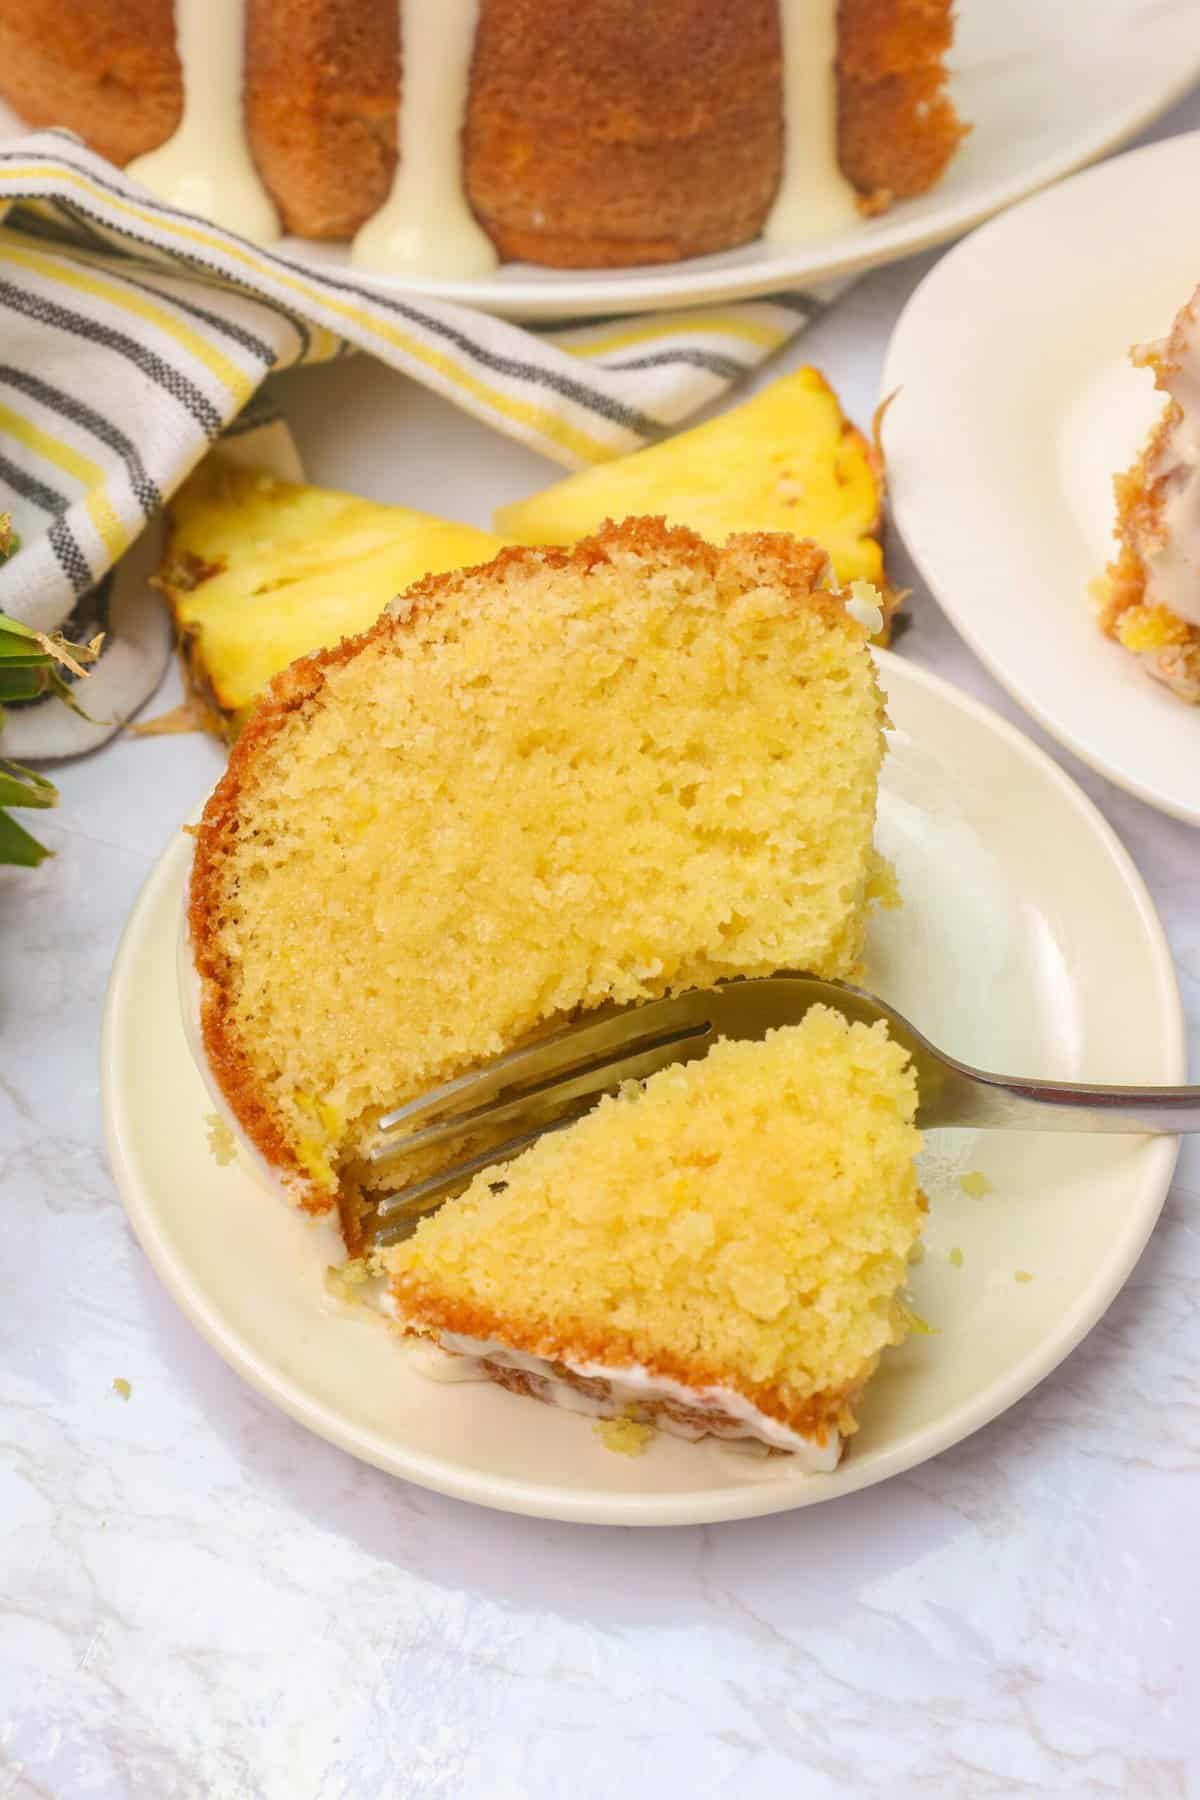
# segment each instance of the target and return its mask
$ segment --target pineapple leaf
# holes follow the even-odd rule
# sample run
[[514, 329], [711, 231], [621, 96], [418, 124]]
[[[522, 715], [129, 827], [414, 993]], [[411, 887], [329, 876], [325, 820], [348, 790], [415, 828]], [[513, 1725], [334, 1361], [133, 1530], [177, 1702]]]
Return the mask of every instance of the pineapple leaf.
[[21, 764], [0, 760], [0, 806], [21, 806], [41, 809], [56, 806], [58, 798], [57, 788], [45, 777]]
[[21, 622], [0, 613], [0, 644], [13, 640], [19, 640], [25, 653], [29, 653], [29, 643], [37, 644], [39, 635], [34, 629]]
[[[52, 693], [80, 717], [90, 717], [77, 702], [63, 672], [80, 678], [86, 675], [86, 664], [95, 660], [102, 644], [102, 636], [95, 637], [87, 644], [70, 644], [58, 634], [49, 636], [0, 612], [0, 715], [6, 703], [31, 700]], [[0, 547], [3, 543], [4, 516], [0, 515]]]
[[[59, 638], [52, 638], [0, 613], [0, 718], [5, 702], [34, 698], [47, 691], [66, 696], [70, 705], [75, 704], [60, 670], [64, 667], [74, 674], [85, 674], [82, 663], [93, 659], [100, 645], [72, 646]], [[20, 825], [4, 808], [14, 806], [38, 809], [53, 807], [58, 801], [57, 789], [47, 778], [19, 764], [0, 760], [0, 864], [35, 868], [52, 853]], [[8, 515], [0, 513], [0, 565], [15, 551], [18, 543]]]
[[29, 834], [7, 813], [0, 809], [0, 865], [35, 867], [53, 853]]
[[44, 665], [40, 663], [31, 667], [19, 667], [15, 669], [0, 668], [0, 706], [9, 702], [34, 699], [43, 691], [44, 679]]

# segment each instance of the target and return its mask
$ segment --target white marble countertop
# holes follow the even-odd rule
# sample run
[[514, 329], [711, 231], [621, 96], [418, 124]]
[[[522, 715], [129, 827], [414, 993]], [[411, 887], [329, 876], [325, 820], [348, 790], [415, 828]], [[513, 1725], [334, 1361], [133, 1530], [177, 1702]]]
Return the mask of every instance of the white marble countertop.
[[[914, 1473], [832, 1505], [740, 1525], [646, 1533], [561, 1526], [488, 1513], [399, 1483], [311, 1437], [242, 1385], [173, 1308], [126, 1226], [102, 1152], [96, 1037], [109, 966], [129, 905], [168, 836], [216, 778], [220, 755], [208, 740], [124, 740], [59, 771], [63, 805], [46, 830], [59, 854], [36, 873], [0, 871], [0, 1197], [7, 1225], [0, 1254], [0, 1800], [167, 1800], [179, 1796], [313, 1800], [402, 1795], [488, 1800], [661, 1796], [1120, 1796], [1164, 1800], [1200, 1793], [1200, 1147], [1186, 1148], [1164, 1217], [1129, 1285], [1087, 1342], [1040, 1388], [983, 1432]], [[278, 389], [314, 479], [336, 479], [342, 433], [377, 447], [375, 494], [486, 523], [491, 507], [546, 480], [545, 465], [378, 368], [359, 363], [285, 376]], [[1196, 1050], [1200, 1034], [1200, 835], [1115, 790], [1049, 745], [1103, 810], [1141, 867], [1171, 935]], [[867, 277], [788, 356], [822, 365], [856, 418], [870, 417], [889, 329], [932, 256]], [[972, 658], [892, 546], [894, 579], [915, 589], [901, 649], [1040, 735]], [[1200, 126], [1196, 93], [1150, 136]], [[1138, 1414], [1152, 1458], [1127, 1452], [1120, 1420]]]

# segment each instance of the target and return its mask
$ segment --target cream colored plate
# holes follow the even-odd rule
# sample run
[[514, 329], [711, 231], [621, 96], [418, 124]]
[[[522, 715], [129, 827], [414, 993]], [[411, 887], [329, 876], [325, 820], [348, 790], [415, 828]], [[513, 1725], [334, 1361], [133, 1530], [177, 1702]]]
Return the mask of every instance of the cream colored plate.
[[892, 510], [906, 544], [944, 610], [991, 671], [1047, 730], [1097, 770], [1149, 803], [1193, 823], [1200, 823], [1200, 707], [1186, 707], [1095, 627], [1086, 590], [1113, 553], [1113, 474], [1129, 465], [1163, 403], [1149, 371], [1133, 369], [1127, 355], [1132, 344], [1161, 336], [1200, 279], [1200, 233], [1181, 222], [1180, 197], [1200, 191], [1200, 131], [1132, 152], [1036, 197], [976, 233], [939, 262], [914, 294], [893, 332], [882, 388], [897, 395], [883, 425]]
[[[773, 1512], [842, 1495], [913, 1466], [987, 1422], [1048, 1374], [1096, 1321], [1129, 1274], [1161, 1208], [1176, 1157], [1176, 1140], [938, 1133], [925, 1156], [931, 1205], [926, 1261], [912, 1273], [915, 1304], [939, 1335], [915, 1338], [887, 1359], [862, 1408], [862, 1428], [835, 1475], [797, 1478], [780, 1458], [762, 1468], [715, 1446], [659, 1437], [638, 1460], [604, 1450], [588, 1421], [484, 1385], [439, 1386], [417, 1374], [384, 1326], [341, 1313], [322, 1298], [322, 1273], [334, 1250], [328, 1229], [308, 1225], [242, 1165], [218, 1167], [206, 1143], [207, 1093], [187, 1049], [178, 996], [175, 950], [191, 840], [182, 834], [169, 846], [134, 908], [114, 967], [104, 1029], [105, 1112], [111, 1160], [131, 1221], [151, 1261], [186, 1314], [233, 1368], [298, 1421], [367, 1462], [446, 1493], [530, 1515], [615, 1524], [688, 1524]], [[929, 675], [885, 654], [880, 660], [894, 726], [881, 799], [879, 844], [896, 862], [907, 903], [878, 919], [870, 940], [868, 979], [953, 1053], [1025, 1073], [1101, 1080], [1180, 1081], [1185, 1073], [1181, 1013], [1170, 957], [1149, 897], [1124, 851], [1087, 799], [1046, 756], [999, 719]], [[978, 1167], [994, 1185], [986, 1200], [964, 1196], [957, 1175]]]
[[[769, 293], [886, 263], [952, 237], [1032, 191], [1128, 140], [1184, 93], [1200, 70], [1195, 0], [974, 0], [959, 0], [957, 37], [953, 60], [955, 102], [974, 130], [942, 182], [928, 195], [791, 253], [768, 252], [760, 241], [723, 254], [665, 266], [603, 271], [561, 271], [511, 264], [484, 280], [415, 282], [383, 277], [364, 278], [396, 297], [437, 296], [516, 318], [549, 319], [664, 308]], [[290, 256], [335, 274], [348, 270], [346, 247], [287, 238], [280, 247]], [[0, 141], [22, 129], [13, 114], [0, 106]]]

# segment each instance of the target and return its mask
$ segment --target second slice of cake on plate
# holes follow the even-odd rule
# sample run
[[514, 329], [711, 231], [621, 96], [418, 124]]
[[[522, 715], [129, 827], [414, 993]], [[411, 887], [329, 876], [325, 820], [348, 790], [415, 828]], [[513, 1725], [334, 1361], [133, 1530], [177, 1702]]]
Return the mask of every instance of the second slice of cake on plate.
[[[365, 635], [295, 664], [277, 679], [242, 734], [198, 831], [189, 910], [207, 1068], [244, 1136], [299, 1203], [314, 1214], [337, 1207], [353, 1255], [383, 1176], [365, 1160], [381, 1113], [586, 1009], [788, 968], [848, 979], [859, 969], [865, 930], [884, 711], [867, 640], [880, 621], [869, 589], [839, 590], [818, 547], [781, 536], [737, 536], [721, 549], [645, 518], [610, 527], [570, 549], [508, 549], [484, 567], [422, 581]], [[548, 1176], [562, 1156], [580, 1171], [574, 1193], [600, 1194], [601, 1173], [582, 1174], [615, 1131], [614, 1173], [649, 1120], [655, 1194], [696, 1193], [696, 1219], [675, 1232], [694, 1258], [695, 1290], [724, 1296], [695, 1326], [694, 1356], [662, 1346], [682, 1385], [725, 1388], [794, 1437], [811, 1424], [824, 1445], [850, 1423], [849, 1402], [895, 1329], [904, 1255], [916, 1234], [911, 1091], [886, 1040], [859, 1065], [860, 1039], [830, 1026], [822, 1059], [804, 1030], [764, 1045], [732, 1046], [603, 1108], [518, 1166], [507, 1195], [541, 1194], [548, 1254], [565, 1229], [570, 1195]], [[737, 1361], [732, 1306], [749, 1344], [764, 1323], [754, 1309], [777, 1307], [777, 1359]], [[826, 1364], [805, 1348], [825, 1312], [855, 1350]], [[643, 1266], [655, 1226], [609, 1264], [608, 1311], [623, 1269]], [[722, 1234], [759, 1196], [764, 1232], [731, 1249]], [[417, 1243], [437, 1244], [471, 1208], [453, 1200]], [[675, 1162], [681, 1114], [693, 1117], [699, 1160]], [[873, 1181], [864, 1147], [885, 1118], [892, 1134]], [[636, 1193], [614, 1187], [601, 1207], [636, 1220]], [[617, 1336], [618, 1356], [651, 1367], [647, 1342]], [[488, 1321], [486, 1253], [475, 1267], [481, 1322]], [[733, 1096], [741, 1079], [757, 1110], [743, 1117]], [[766, 1222], [791, 1210], [794, 1225], [776, 1236]], [[629, 1319], [641, 1308], [633, 1288], [623, 1298]], [[414, 1156], [402, 1180], [430, 1172]]]
[[1133, 352], [1135, 362], [1154, 371], [1156, 385], [1168, 395], [1167, 405], [1133, 467], [1116, 478], [1118, 554], [1097, 586], [1101, 627], [1141, 661], [1143, 668], [1186, 702], [1200, 705], [1200, 287], [1179, 312], [1166, 339]]

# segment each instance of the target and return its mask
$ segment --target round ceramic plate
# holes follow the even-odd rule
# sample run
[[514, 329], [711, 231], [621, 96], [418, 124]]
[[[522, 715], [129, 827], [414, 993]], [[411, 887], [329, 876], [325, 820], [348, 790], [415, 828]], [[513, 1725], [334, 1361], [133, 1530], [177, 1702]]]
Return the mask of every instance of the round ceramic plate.
[[[795, 1476], [784, 1457], [755, 1463], [715, 1444], [658, 1436], [638, 1459], [605, 1450], [588, 1421], [483, 1384], [443, 1386], [419, 1374], [384, 1325], [324, 1299], [323, 1271], [338, 1252], [329, 1227], [308, 1225], [240, 1161], [219, 1167], [207, 1143], [211, 1102], [188, 1050], [178, 995], [176, 949], [191, 840], [182, 834], [167, 849], [133, 910], [113, 972], [104, 1030], [105, 1113], [111, 1161], [131, 1221], [151, 1261], [182, 1309], [229, 1364], [291, 1416], [359, 1458], [428, 1487], [499, 1508], [560, 1519], [630, 1525], [710, 1522], [783, 1510], [843, 1495], [916, 1465], [991, 1419], [1049, 1373], [1098, 1319], [1130, 1272], [1159, 1212], [1176, 1158], [1176, 1140], [1015, 1134], [935, 1133], [922, 1160], [931, 1204], [926, 1257], [911, 1279], [917, 1311], [936, 1329], [888, 1355], [861, 1408], [861, 1429], [834, 1475]], [[1049, 759], [1006, 724], [931, 676], [886, 655], [880, 658], [894, 727], [880, 801], [879, 845], [896, 863], [906, 903], [876, 918], [865, 978], [959, 1056], [1034, 1075], [1173, 1083], [1184, 1077], [1181, 1013], [1171, 962], [1150, 898], [1130, 861], [1091, 804]], [[957, 1177], [978, 1168], [992, 1185], [986, 1198], [969, 1198]]]
[[[439, 296], [518, 318], [557, 318], [660, 308], [766, 293], [878, 265], [955, 236], [1009, 203], [1124, 142], [1184, 93], [1200, 70], [1200, 42], [1192, 0], [1011, 0], [960, 0], [953, 65], [955, 101], [973, 132], [936, 191], [849, 230], [788, 253], [767, 252], [760, 241], [725, 254], [662, 267], [592, 272], [561, 271], [511, 264], [486, 280], [426, 282], [359, 276], [395, 294]], [[288, 238], [280, 248], [315, 267], [343, 271], [349, 266], [345, 247]], [[14, 115], [0, 109], [0, 139], [21, 129]]]
[[1132, 367], [1129, 347], [1162, 336], [1200, 278], [1200, 240], [1180, 227], [1179, 196], [1200, 188], [1200, 132], [1131, 152], [1039, 196], [985, 227], [941, 260], [917, 289], [895, 329], [886, 361], [883, 392], [897, 394], [883, 425], [893, 515], [912, 556], [942, 607], [990, 670], [1047, 730], [1097, 770], [1154, 806], [1200, 824], [1200, 708], [1188, 707], [1151, 678], [1095, 625], [1087, 590], [1113, 553], [1113, 475], [1129, 466], [1164, 403], [1150, 372]]

